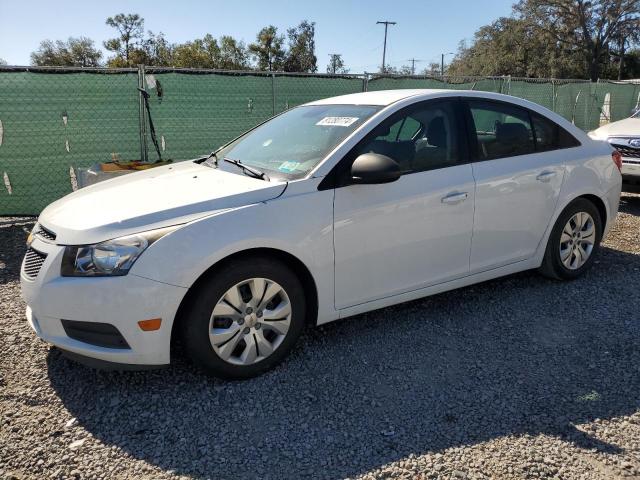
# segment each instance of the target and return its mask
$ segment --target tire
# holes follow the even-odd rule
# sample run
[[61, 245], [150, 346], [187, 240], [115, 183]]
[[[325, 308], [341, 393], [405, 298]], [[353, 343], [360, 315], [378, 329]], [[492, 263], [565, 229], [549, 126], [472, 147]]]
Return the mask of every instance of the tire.
[[[570, 280], [580, 277], [590, 268], [599, 249], [603, 229], [601, 216], [595, 205], [589, 200], [582, 198], [578, 198], [568, 205], [558, 218], [549, 237], [543, 261], [538, 271], [545, 276], [560, 280]], [[590, 222], [584, 214], [590, 217], [593, 228], [593, 236], [588, 235]], [[577, 228], [576, 219], [580, 222], [585, 219], [584, 228]], [[588, 247], [588, 240], [592, 242], [590, 251]], [[588, 250], [588, 254], [585, 261], [584, 255]], [[566, 252], [573, 250], [568, 257]]]
[[[198, 286], [193, 296], [193, 300], [182, 327], [182, 342], [188, 356], [209, 374], [226, 379], [245, 379], [259, 375], [279, 364], [293, 348], [305, 325], [306, 304], [304, 290], [298, 277], [283, 263], [274, 259], [253, 256], [228, 262]], [[278, 288], [282, 289], [270, 298]]]

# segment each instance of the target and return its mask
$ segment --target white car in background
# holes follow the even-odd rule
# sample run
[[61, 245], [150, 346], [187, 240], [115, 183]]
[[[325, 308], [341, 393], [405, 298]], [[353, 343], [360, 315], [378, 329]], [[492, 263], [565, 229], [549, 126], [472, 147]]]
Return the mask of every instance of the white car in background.
[[303, 328], [529, 269], [538, 269], [547, 276], [568, 280], [578, 277], [591, 267], [601, 240], [615, 219], [621, 188], [620, 157], [607, 143], [593, 140], [566, 120], [539, 105], [513, 97], [483, 92], [436, 90], [396, 90], [354, 94], [321, 100], [285, 111], [204, 158], [140, 172], [87, 187], [54, 202], [42, 212], [29, 240], [20, 276], [29, 322], [36, 334], [78, 360], [120, 367], [164, 366], [170, 362], [170, 345], [180, 338], [187, 354], [208, 372], [228, 378], [248, 378], [273, 367], [291, 351]]
[[622, 159], [623, 190], [640, 191], [640, 108], [629, 118], [607, 124], [589, 133], [592, 138], [609, 142], [611, 146], [620, 152]]

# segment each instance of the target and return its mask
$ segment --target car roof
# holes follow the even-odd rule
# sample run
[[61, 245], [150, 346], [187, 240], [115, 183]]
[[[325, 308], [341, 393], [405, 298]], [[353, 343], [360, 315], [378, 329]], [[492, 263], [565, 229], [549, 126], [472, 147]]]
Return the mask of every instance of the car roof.
[[387, 106], [399, 101], [407, 99], [411, 97], [416, 101], [431, 98], [457, 96], [471, 97], [492, 99], [505, 101], [530, 107], [531, 103], [519, 98], [507, 95], [485, 91], [466, 90], [458, 89], [396, 89], [394, 90], [386, 90], [363, 92], [344, 95], [313, 101], [306, 104], [309, 105], [366, 105]]
[[419, 95], [428, 96], [433, 96], [442, 93], [452, 92], [455, 90], [433, 89], [396, 89], [394, 90], [386, 90], [363, 92], [344, 95], [309, 102], [308, 105], [329, 105], [333, 104], [374, 105], [384, 106], [389, 105], [403, 99]]

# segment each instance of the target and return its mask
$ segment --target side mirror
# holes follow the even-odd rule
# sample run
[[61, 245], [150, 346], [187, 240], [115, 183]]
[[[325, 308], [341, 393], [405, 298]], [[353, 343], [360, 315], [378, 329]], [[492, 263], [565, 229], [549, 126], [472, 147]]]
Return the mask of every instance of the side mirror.
[[353, 163], [351, 169], [351, 182], [357, 184], [380, 184], [393, 182], [400, 178], [401, 172], [399, 165], [392, 159], [384, 155], [373, 153], [366, 153], [357, 157]]

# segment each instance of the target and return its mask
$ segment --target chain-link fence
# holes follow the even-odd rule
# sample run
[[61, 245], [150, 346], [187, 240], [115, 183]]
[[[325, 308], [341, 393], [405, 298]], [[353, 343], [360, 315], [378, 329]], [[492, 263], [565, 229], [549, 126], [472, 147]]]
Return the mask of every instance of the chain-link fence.
[[594, 83], [580, 80], [526, 79], [506, 77], [426, 77], [422, 76], [290, 74], [280, 73], [169, 69], [142, 66], [130, 69], [97, 69], [0, 67], [0, 172], [5, 183], [0, 188], [0, 215], [21, 214], [37, 214], [47, 204], [71, 191], [77, 184], [78, 169], [113, 160], [154, 162], [159, 159], [178, 161], [205, 154], [276, 113], [312, 100], [361, 91], [406, 88], [446, 88], [479, 90], [509, 94], [530, 100], [552, 109], [586, 131], [605, 123], [627, 117], [640, 102], [640, 83], [602, 81]]

